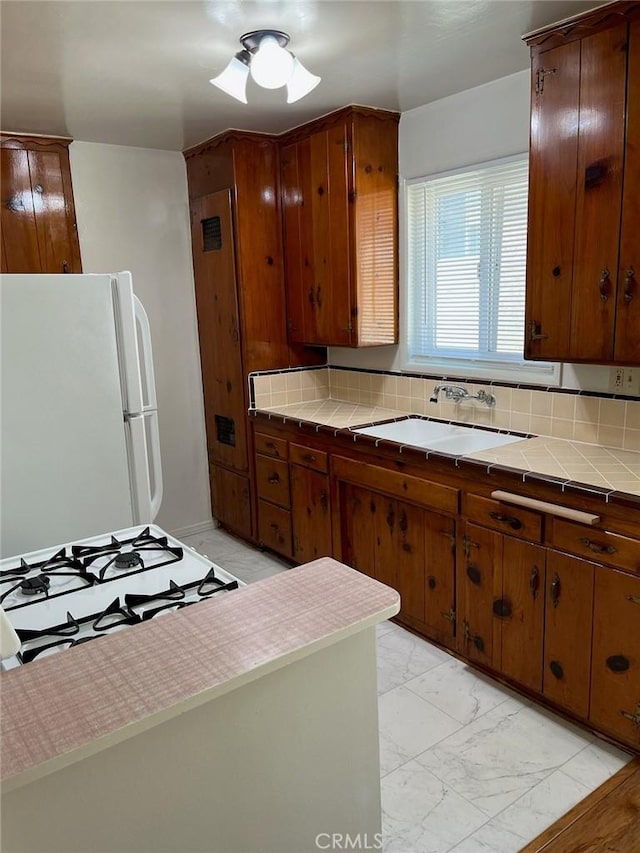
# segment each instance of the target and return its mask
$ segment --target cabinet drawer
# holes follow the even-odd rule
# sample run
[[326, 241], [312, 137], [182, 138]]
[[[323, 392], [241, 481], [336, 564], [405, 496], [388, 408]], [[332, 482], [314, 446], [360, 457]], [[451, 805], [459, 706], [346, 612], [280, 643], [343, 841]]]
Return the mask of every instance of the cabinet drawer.
[[288, 465], [287, 461], [281, 461], [257, 454], [256, 459], [256, 481], [258, 497], [272, 502], [286, 508], [290, 508], [290, 494]]
[[323, 473], [328, 472], [328, 458], [327, 453], [297, 444], [291, 443], [289, 447], [291, 462]]
[[464, 494], [463, 499], [463, 514], [470, 520], [485, 527], [507, 533], [511, 536], [534, 542], [540, 542], [542, 534], [542, 516], [537, 513], [487, 498], [471, 494]]
[[552, 545], [556, 547], [601, 563], [632, 571], [640, 574], [640, 541], [610, 532], [569, 522], [553, 519], [551, 526], [550, 540]]
[[428, 481], [421, 478], [336, 456], [332, 456], [332, 473], [338, 479], [398, 497], [405, 501], [431, 508], [442, 510], [453, 514], [458, 512], [459, 489]]
[[255, 432], [254, 439], [256, 453], [283, 459], [288, 459], [288, 442], [284, 439], [278, 438], [257, 432]]
[[259, 539], [262, 544], [287, 557], [292, 557], [291, 515], [289, 511], [259, 499], [258, 504], [258, 517]]

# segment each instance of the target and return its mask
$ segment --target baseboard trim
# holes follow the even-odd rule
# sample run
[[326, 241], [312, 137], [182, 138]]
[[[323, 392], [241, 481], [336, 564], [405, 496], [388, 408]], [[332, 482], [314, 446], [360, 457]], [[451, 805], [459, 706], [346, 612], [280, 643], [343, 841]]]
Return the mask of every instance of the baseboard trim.
[[195, 535], [207, 532], [218, 527], [219, 523], [215, 519], [211, 518], [209, 520], [178, 528], [171, 531], [172, 535], [178, 538]]

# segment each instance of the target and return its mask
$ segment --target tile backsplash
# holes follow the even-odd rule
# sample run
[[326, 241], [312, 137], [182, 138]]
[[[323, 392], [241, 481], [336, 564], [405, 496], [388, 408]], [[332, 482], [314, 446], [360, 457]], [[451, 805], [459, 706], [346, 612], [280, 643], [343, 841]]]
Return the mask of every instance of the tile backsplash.
[[436, 377], [419, 377], [390, 373], [330, 367], [255, 373], [251, 378], [255, 409], [269, 409], [327, 398], [449, 420], [479, 424], [526, 433], [574, 440], [631, 450], [640, 451], [640, 400], [554, 389], [536, 389], [528, 387], [449, 380], [451, 384], [462, 384], [472, 396], [482, 389], [489, 390], [497, 397], [494, 409], [475, 401], [466, 401], [456, 404], [441, 397], [436, 404], [429, 401], [435, 385], [443, 379]]

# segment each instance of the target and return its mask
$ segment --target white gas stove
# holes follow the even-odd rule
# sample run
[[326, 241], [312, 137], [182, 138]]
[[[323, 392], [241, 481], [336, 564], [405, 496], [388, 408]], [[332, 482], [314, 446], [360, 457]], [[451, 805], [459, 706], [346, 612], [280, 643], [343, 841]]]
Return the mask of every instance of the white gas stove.
[[0, 603], [22, 644], [17, 655], [2, 662], [2, 668], [6, 670], [157, 617], [235, 589], [244, 583], [154, 525], [130, 528], [7, 559], [0, 560]]

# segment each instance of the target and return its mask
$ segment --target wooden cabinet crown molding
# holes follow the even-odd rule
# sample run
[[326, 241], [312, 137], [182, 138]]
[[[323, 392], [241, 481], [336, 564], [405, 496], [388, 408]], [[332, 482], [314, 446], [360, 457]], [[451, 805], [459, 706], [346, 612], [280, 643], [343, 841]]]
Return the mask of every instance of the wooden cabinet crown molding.
[[400, 118], [400, 113], [392, 111], [354, 105], [347, 105], [303, 124], [279, 133], [267, 133], [256, 131], [248, 131], [237, 129], [228, 129], [213, 137], [183, 151], [183, 156], [187, 160], [226, 144], [230, 143], [246, 141], [269, 144], [276, 142], [280, 144], [289, 144], [307, 136], [313, 132], [322, 130], [354, 114], [375, 118], [381, 121], [393, 121], [397, 124]]
[[522, 40], [531, 48], [532, 54], [541, 49], [547, 50], [552, 47], [589, 36], [601, 30], [606, 29], [624, 20], [632, 20], [640, 17], [640, 0], [615, 0], [592, 10], [537, 29], [523, 35]]
[[54, 136], [52, 137], [33, 134], [24, 134], [5, 131], [0, 131], [0, 147], [5, 148], [11, 148], [27, 150], [50, 150], [54, 148], [67, 149], [73, 140], [71, 137]]

